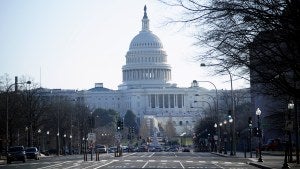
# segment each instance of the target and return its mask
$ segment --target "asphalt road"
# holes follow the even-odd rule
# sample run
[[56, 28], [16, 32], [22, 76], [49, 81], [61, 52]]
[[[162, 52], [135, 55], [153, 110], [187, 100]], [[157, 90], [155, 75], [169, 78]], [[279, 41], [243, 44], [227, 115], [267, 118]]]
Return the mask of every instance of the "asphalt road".
[[113, 154], [100, 154], [100, 161], [95, 161], [95, 155], [92, 162], [89, 154], [88, 157], [88, 161], [83, 161], [83, 155], [79, 155], [44, 157], [39, 160], [29, 160], [25, 163], [19, 162], [14, 162], [8, 165], [0, 165], [0, 169], [67, 169], [87, 169], [110, 168], [115, 169], [124, 168], [128, 169], [139, 168], [174, 168], [183, 169], [194, 168], [217, 169], [252, 169], [256, 168], [247, 164], [248, 160], [244, 158], [228, 157], [222, 157], [209, 153], [197, 153], [189, 152], [185, 153], [181, 152], [140, 152], [136, 153], [124, 153], [122, 157], [114, 157]]

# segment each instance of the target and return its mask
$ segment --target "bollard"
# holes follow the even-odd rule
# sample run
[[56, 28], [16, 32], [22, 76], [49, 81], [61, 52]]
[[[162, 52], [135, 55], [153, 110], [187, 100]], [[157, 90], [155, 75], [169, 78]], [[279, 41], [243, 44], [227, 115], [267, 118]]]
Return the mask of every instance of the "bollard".
[[88, 154], [84, 153], [84, 161], [87, 161], [87, 155]]
[[245, 142], [244, 145], [244, 158], [247, 158], [247, 153], [246, 155], [247, 149]]
[[96, 161], [99, 161], [99, 154], [100, 153], [96, 152]]

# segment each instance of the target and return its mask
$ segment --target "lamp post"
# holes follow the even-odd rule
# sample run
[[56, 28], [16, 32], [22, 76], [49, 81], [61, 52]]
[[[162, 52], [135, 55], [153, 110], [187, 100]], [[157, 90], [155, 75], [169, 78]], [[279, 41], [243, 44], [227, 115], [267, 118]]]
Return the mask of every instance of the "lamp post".
[[249, 134], [249, 146], [250, 154], [250, 158], [252, 158], [252, 117], [249, 117], [248, 120]]
[[40, 148], [40, 139], [41, 129], [38, 129], [38, 147], [39, 151], [41, 151]]
[[72, 135], [70, 135], [70, 143], [69, 154], [72, 155]]
[[[288, 103], [288, 111], [286, 119], [285, 128], [285, 155], [284, 162], [282, 168], [282, 169], [286, 169], [290, 168], [287, 162], [288, 161], [287, 157], [288, 159], [288, 152], [290, 157], [289, 156], [290, 161], [289, 159], [290, 163], [292, 161], [291, 142], [291, 130], [293, 129], [293, 125], [291, 119], [291, 110], [294, 109], [294, 103], [291, 101], [292, 102]], [[296, 134], [298, 134], [297, 132]]]
[[258, 107], [256, 111], [257, 118], [258, 122], [257, 120], [259, 137], [258, 135], [259, 138], [259, 157], [258, 162], [263, 162], [262, 158], [261, 149], [261, 137], [262, 137], [261, 133], [262, 135], [260, 125], [260, 119], [261, 111]]
[[25, 129], [26, 137], [26, 141], [25, 145], [28, 146], [28, 127], [26, 125]]
[[[211, 104], [209, 102], [205, 101], [199, 101], [195, 100], [194, 103], [198, 103], [202, 102], [203, 103], [207, 103], [210, 109], [210, 112], [212, 112]], [[206, 115], [205, 113], [205, 117], [208, 117]], [[196, 107], [192, 107], [190, 108], [194, 108]], [[197, 108], [198, 108], [198, 107], [197, 106]]]
[[236, 122], [235, 117], [235, 109], [234, 102], [233, 89], [233, 85], [232, 74], [229, 69], [225, 66], [220, 65], [218, 64], [206, 65], [205, 63], [201, 63], [200, 65], [201, 67], [210, 66], [222, 66], [228, 73], [230, 77], [231, 91], [231, 101], [233, 122], [232, 128], [233, 134], [233, 151], [235, 156], [236, 152], [236, 140], [235, 125]]
[[18, 83], [17, 81], [17, 77], [15, 77], [15, 83], [12, 84], [8, 86], [7, 90], [6, 91], [6, 151], [8, 151], [9, 134], [9, 116], [8, 118], [9, 114], [9, 98], [8, 94], [12, 86], [14, 86], [20, 84], [31, 84], [31, 81], [24, 82]]
[[58, 157], [60, 154], [60, 146], [59, 135], [60, 135], [58, 131], [57, 136], [57, 153]]
[[49, 136], [50, 132], [48, 131], [46, 132], [47, 136], [46, 141], [46, 147], [47, 145], [46, 149], [48, 150], [49, 146]]
[[[220, 140], [220, 144], [219, 153], [222, 153], [222, 145], [223, 147], [222, 140], [222, 130], [221, 132], [222, 128], [221, 128], [223, 124], [221, 121], [219, 124], [219, 130]], [[224, 139], [224, 138], [223, 137], [223, 139]]]
[[289, 139], [288, 145], [289, 149], [289, 162], [290, 162], [294, 161], [291, 159], [293, 159], [292, 154], [292, 141], [291, 132], [293, 129], [293, 122], [291, 120], [291, 112], [294, 108], [294, 104], [293, 101], [290, 101], [288, 104], [288, 121], [286, 122]]
[[[217, 141], [216, 139], [217, 143], [217, 145], [215, 146], [217, 146], [215, 150], [217, 153], [220, 147], [219, 142], [220, 137], [218, 133]], [[214, 126], [215, 130], [215, 133], [219, 132], [217, 130], [217, 128], [218, 126], [215, 122]]]
[[63, 147], [64, 155], [66, 155], [66, 134], [63, 135], [64, 139]]
[[225, 130], [224, 135], [224, 154], [227, 154], [227, 127], [226, 129], [227, 120], [224, 120], [223, 125], [224, 123], [224, 132]]
[[199, 81], [193, 80], [193, 87], [199, 86], [197, 84], [197, 82], [206, 82], [212, 84], [214, 86], [216, 95], [216, 103], [215, 110], [217, 117], [217, 122], [219, 118], [218, 109], [218, 91], [215, 84], [210, 81]]
[[233, 130], [232, 126], [233, 120], [231, 116], [229, 116], [229, 120], [228, 120], [230, 124], [230, 130], [231, 128], [230, 136], [231, 150], [230, 155], [233, 156], [234, 155], [233, 150]]

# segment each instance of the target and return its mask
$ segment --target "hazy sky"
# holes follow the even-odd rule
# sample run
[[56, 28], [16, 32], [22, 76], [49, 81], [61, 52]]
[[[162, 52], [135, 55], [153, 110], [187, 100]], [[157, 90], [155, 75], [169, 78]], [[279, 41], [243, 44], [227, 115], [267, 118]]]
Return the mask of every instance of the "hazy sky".
[[[129, 48], [129, 45], [134, 36], [138, 34], [141, 29], [144, 5], [147, 5], [147, 11], [150, 22], [150, 30], [160, 38], [168, 55], [168, 62], [172, 67], [172, 82], [177, 83], [179, 87], [189, 87], [193, 80], [209, 80], [216, 84], [217, 88], [222, 89], [230, 89], [229, 76], [215, 77], [211, 77], [209, 73], [210, 69], [203, 67], [199, 67], [200, 63], [195, 62], [193, 58], [198, 50], [193, 46], [194, 40], [190, 35], [193, 34], [192, 28], [180, 29], [182, 27], [173, 25], [165, 26], [166, 17], [167, 18], [177, 14], [179, 12], [154, 0], [38, 0], [0, 0], [0, 75], [7, 73], [13, 78], [15, 76], [26, 76], [32, 78], [37, 83], [47, 88], [78, 89], [88, 89], [94, 87], [94, 83], [99, 82], [104, 83], [104, 87], [116, 89], [118, 85], [122, 83], [122, 67], [125, 63], [125, 55]], [[242, 82], [233, 82], [234, 88], [240, 88], [247, 85]], [[209, 84], [201, 83], [202, 86], [209, 88], [214, 88]]]

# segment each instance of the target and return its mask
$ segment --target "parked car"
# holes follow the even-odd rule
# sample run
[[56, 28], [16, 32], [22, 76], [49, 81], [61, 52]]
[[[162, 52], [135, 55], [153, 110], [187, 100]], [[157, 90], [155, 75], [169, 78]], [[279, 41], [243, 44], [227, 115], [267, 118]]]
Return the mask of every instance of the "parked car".
[[13, 161], [23, 161], [24, 164], [26, 161], [26, 155], [25, 150], [23, 146], [13, 146], [15, 147], [11, 147], [8, 149], [7, 156], [7, 163], [9, 164]]
[[110, 147], [108, 150], [109, 153], [113, 153], [117, 151], [117, 147]]
[[176, 147], [171, 147], [167, 150], [170, 152], [178, 152], [180, 150]]
[[182, 150], [182, 152], [190, 152], [190, 149], [186, 147], [185, 146]]
[[95, 152], [98, 153], [107, 153], [107, 149], [106, 146], [102, 145], [96, 145], [95, 148]]
[[261, 150], [264, 151], [270, 151], [281, 150], [282, 148], [282, 147], [280, 139], [269, 139], [266, 144], [262, 145], [262, 146]]
[[32, 159], [39, 160], [40, 154], [39, 150], [35, 147], [30, 147], [25, 150], [27, 159]]

